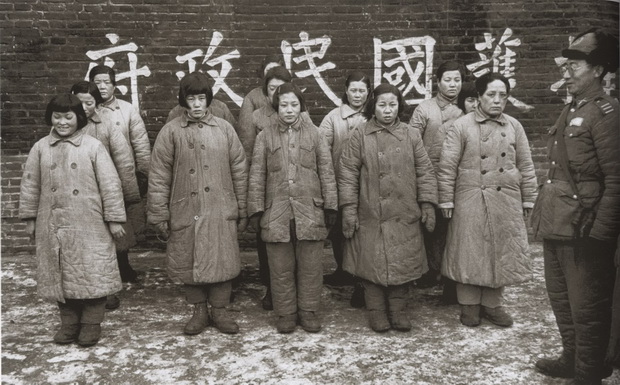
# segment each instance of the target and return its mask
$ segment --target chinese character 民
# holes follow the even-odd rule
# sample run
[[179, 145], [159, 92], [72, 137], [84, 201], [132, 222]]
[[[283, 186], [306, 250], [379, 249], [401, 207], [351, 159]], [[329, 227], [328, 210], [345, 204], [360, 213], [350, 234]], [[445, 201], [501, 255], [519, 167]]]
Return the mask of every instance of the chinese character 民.
[[[413, 37], [384, 42], [374, 37], [374, 85], [380, 84], [382, 76], [390, 84], [396, 86], [402, 93], [407, 104], [418, 104], [425, 99], [432, 98], [432, 73], [435, 39], [429, 36]], [[383, 51], [392, 51], [390, 57], [384, 58]], [[382, 75], [383, 66], [389, 69]], [[407, 78], [402, 77], [406, 74]]]
[[[480, 57], [480, 61], [467, 65], [467, 69], [471, 70], [476, 78], [490, 72], [499, 73], [508, 78], [511, 89], [514, 89], [516, 85], [515, 74], [516, 53], [509, 47], [517, 47], [521, 45], [520, 39], [516, 38], [509, 40], [512, 36], [513, 32], [510, 28], [506, 28], [500, 39], [494, 47], [493, 44], [496, 40], [490, 33], [484, 33], [484, 42], [476, 43], [475, 47]], [[508, 99], [514, 106], [522, 110], [529, 111], [535, 107], [526, 104], [518, 100], [511, 95]]]
[[[129, 77], [130, 83], [132, 105], [139, 110], [138, 81], [138, 76], [143, 76], [147, 77], [151, 75], [150, 69], [146, 66], [142, 66], [141, 68], [137, 68], [137, 56], [134, 52], [139, 48], [136, 44], [132, 42], [122, 45], [116, 45], [120, 39], [116, 33], [106, 34], [107, 39], [112, 43], [113, 47], [108, 48], [95, 51], [91, 50], [85, 53], [89, 58], [94, 61], [104, 58], [104, 65], [113, 68], [116, 62], [110, 56], [117, 53], [127, 52], [127, 56], [129, 65], [129, 71], [121, 72], [116, 72], [116, 83]], [[85, 76], [85, 80], [89, 79], [88, 75], [91, 69], [99, 64], [95, 62], [91, 62]], [[128, 88], [123, 85], [116, 86], [123, 95], [127, 94]]]
[[[285, 61], [286, 68], [291, 70], [291, 59], [293, 50], [303, 50], [304, 54], [292, 59], [297, 65], [305, 61], [310, 69], [295, 72], [296, 77], [303, 78], [313, 76], [320, 87], [332, 102], [337, 105], [341, 104], [340, 98], [334, 94], [322, 77], [321, 73], [327, 70], [333, 69], [337, 66], [331, 62], [324, 63], [319, 66], [315, 63], [315, 59], [323, 59], [327, 50], [331, 43], [331, 38], [326, 35], [320, 38], [309, 40], [309, 36], [307, 32], [302, 31], [299, 35], [301, 41], [292, 45], [286, 41], [282, 41], [281, 48]], [[320, 50], [313, 52], [311, 49], [316, 46], [320, 46]]]
[[[236, 49], [218, 57], [212, 57], [215, 51], [223, 39], [223, 35], [219, 32], [215, 30], [206, 53], [201, 49], [197, 49], [184, 55], [178, 55], [175, 60], [180, 64], [188, 63], [188, 73], [193, 73], [196, 69], [196, 58], [203, 57], [202, 62], [212, 68], [205, 72], [214, 79], [213, 92], [214, 96], [221, 88], [239, 107], [244, 100], [228, 86], [225, 81], [228, 74], [232, 68], [230, 60], [240, 58], [240, 52]], [[185, 76], [185, 72], [179, 70], [176, 74], [179, 80]], [[218, 71], [213, 68], [219, 65], [221, 69]]]

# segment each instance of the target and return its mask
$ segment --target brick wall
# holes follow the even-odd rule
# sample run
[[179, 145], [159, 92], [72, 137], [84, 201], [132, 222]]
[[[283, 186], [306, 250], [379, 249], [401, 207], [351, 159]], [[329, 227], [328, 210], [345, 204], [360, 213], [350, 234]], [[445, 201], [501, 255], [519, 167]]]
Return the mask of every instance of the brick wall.
[[[235, 115], [239, 112], [235, 96], [242, 97], [260, 83], [256, 72], [263, 56], [282, 52], [283, 41], [292, 44], [291, 68], [296, 74], [296, 83], [304, 89], [313, 120], [317, 124], [335, 105], [332, 99], [341, 95], [346, 72], [358, 69], [375, 76], [375, 38], [384, 43], [409, 38], [431, 37], [435, 42], [433, 48], [433, 69], [444, 60], [457, 59], [469, 64], [479, 62], [481, 53], [490, 56], [506, 32], [513, 31], [500, 46], [501, 56], [514, 51], [511, 74], [516, 83], [512, 95], [519, 101], [532, 107], [528, 112], [509, 104], [506, 111], [522, 122], [529, 136], [539, 177], [545, 173], [543, 134], [556, 117], [566, 94], [562, 87], [557, 93], [549, 88], [561, 78], [554, 60], [571, 37], [591, 24], [618, 30], [618, 4], [612, 1], [484, 0], [439, 0], [435, 1], [393, 0], [376, 1], [358, 0], [292, 2], [288, 0], [61, 0], [24, 0], [17, 2], [0, 2], [3, 17], [1, 38], [2, 118], [2, 251], [27, 250], [22, 225], [15, 218], [21, 164], [30, 147], [50, 130], [43, 122], [44, 108], [51, 95], [68, 90], [74, 82], [84, 77], [91, 62], [104, 63], [104, 58], [90, 59], [86, 52], [96, 55], [103, 49], [135, 44], [137, 83], [132, 85], [130, 77], [117, 83], [129, 89], [126, 95], [117, 94], [120, 98], [137, 102], [153, 142], [168, 112], [176, 103], [179, 70], [188, 73], [188, 62], [177, 58], [200, 49], [202, 54], [194, 58], [196, 69], [221, 73], [222, 66], [216, 61], [231, 52], [230, 68], [216, 97], [227, 103]], [[303, 49], [297, 46], [301, 32], [307, 32], [309, 41], [326, 36], [330, 41], [323, 56], [315, 55], [315, 63], [322, 72], [319, 80], [308, 74], [308, 62], [303, 60]], [[127, 49], [108, 54], [119, 74], [130, 69]], [[388, 67], [387, 60], [398, 57], [396, 50], [380, 50], [379, 70], [381, 76], [397, 67]], [[223, 38], [204, 65], [205, 56], [216, 32]], [[413, 70], [429, 56], [430, 51], [420, 46], [425, 58], [410, 58]], [[425, 93], [414, 90], [409, 93], [410, 98], [423, 98]], [[618, 81], [616, 77], [609, 82], [616, 88], [610, 93], [617, 97]], [[486, 33], [493, 40], [488, 49], [484, 47]], [[407, 87], [411, 82], [406, 73], [400, 86]], [[405, 113], [406, 120], [415, 106], [410, 104]], [[418, 81], [423, 88], [426, 80], [423, 73]], [[321, 42], [310, 50], [317, 53]]]

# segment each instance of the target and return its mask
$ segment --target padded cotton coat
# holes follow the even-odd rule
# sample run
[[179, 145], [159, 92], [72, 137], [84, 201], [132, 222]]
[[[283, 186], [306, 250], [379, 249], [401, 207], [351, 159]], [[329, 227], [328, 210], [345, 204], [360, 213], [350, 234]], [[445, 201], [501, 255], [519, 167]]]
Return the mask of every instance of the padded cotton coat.
[[155, 225], [165, 221], [169, 222], [170, 234], [167, 245], [167, 272], [174, 282], [188, 284], [224, 282], [237, 276], [240, 271], [240, 261], [237, 237], [237, 219], [246, 217], [247, 178], [247, 165], [244, 151], [233, 127], [226, 121], [208, 114], [199, 121], [189, 120], [186, 113], [165, 125], [157, 137], [153, 150], [149, 180], [147, 219], [149, 223]]
[[343, 268], [352, 274], [383, 286], [403, 284], [418, 278], [428, 270], [420, 222], [421, 214], [419, 203], [424, 202], [437, 204], [437, 186], [433, 168], [424, 148], [420, 132], [399, 121], [389, 128], [381, 127], [374, 118], [354, 131], [340, 158], [340, 176], [338, 181], [340, 208], [352, 205], [357, 213], [360, 227], [346, 243]]
[[65, 302], [65, 298], [72, 299], [87, 299], [104, 297], [120, 291], [122, 287], [116, 257], [115, 244], [106, 222], [126, 222], [121, 183], [112, 160], [102, 143], [79, 130], [67, 138], [61, 138], [54, 132], [35, 143], [29, 154], [21, 183], [19, 217], [24, 220], [36, 219], [37, 290], [41, 297], [54, 301]]
[[486, 117], [478, 109], [456, 120], [448, 132], [443, 146], [438, 172], [438, 181], [440, 208], [454, 208], [453, 215], [450, 220], [441, 273], [455, 282], [497, 288], [530, 280], [532, 276], [527, 234], [523, 214], [523, 208], [532, 208], [536, 197], [536, 178], [528, 141], [522, 125], [515, 119], [503, 113], [495, 120]]

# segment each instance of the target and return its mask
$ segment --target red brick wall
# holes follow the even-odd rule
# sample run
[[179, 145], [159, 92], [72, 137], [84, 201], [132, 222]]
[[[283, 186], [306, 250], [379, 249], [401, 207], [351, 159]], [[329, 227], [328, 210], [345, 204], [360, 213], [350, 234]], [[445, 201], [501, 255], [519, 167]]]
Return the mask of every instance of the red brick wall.
[[[206, 52], [216, 30], [223, 38], [209, 59], [216, 59], [237, 49], [239, 57], [230, 59], [231, 68], [224, 82], [240, 98], [259, 84], [256, 72], [265, 54], [281, 53], [282, 42], [300, 43], [300, 32], [307, 32], [310, 40], [329, 36], [331, 42], [322, 58], [314, 58], [317, 66], [333, 64], [321, 74], [325, 84], [337, 97], [341, 95], [347, 71], [359, 69], [374, 77], [375, 55], [373, 38], [386, 42], [405, 38], [431, 36], [434, 40], [433, 70], [444, 60], [457, 59], [471, 65], [481, 59], [475, 45], [485, 42], [484, 33], [495, 39], [491, 49], [482, 51], [489, 56], [507, 29], [513, 30], [508, 48], [514, 51], [512, 77], [516, 82], [513, 92], [514, 98], [533, 107], [528, 113], [509, 104], [506, 112], [523, 122], [530, 139], [539, 177], [545, 173], [543, 135], [558, 114], [566, 90], [555, 92], [549, 88], [560, 78], [554, 59], [572, 36], [588, 26], [604, 26], [618, 31], [618, 4], [612, 1], [484, 0], [443, 0], [433, 1], [395, 0], [373, 1], [356, 0], [292, 2], [288, 0], [131, 0], [106, 1], [95, 0], [24, 0], [0, 4], [3, 15], [1, 40], [2, 116], [2, 251], [23, 250], [26, 246], [22, 225], [15, 219], [21, 163], [33, 143], [49, 132], [43, 121], [45, 105], [52, 95], [68, 90], [74, 82], [84, 77], [91, 62], [103, 63], [103, 59], [91, 60], [85, 53], [132, 43], [136, 44], [137, 69], [148, 67], [149, 76], [138, 76], [136, 91], [118, 96], [129, 101], [136, 98], [153, 142], [169, 110], [175, 105], [178, 84], [177, 71], [188, 72], [188, 63], [178, 63], [177, 56], [201, 49]], [[309, 64], [292, 60], [292, 70], [298, 74], [296, 83], [304, 89], [313, 120], [318, 125], [324, 115], [335, 106], [314, 77], [302, 77]], [[127, 51], [108, 55], [115, 61], [114, 68], [121, 74], [129, 69]], [[226, 102], [236, 116], [239, 106], [221, 89], [215, 96]], [[221, 70], [220, 65], [203, 64], [204, 54], [196, 58], [196, 70]], [[395, 58], [395, 51], [383, 50], [381, 59]], [[119, 80], [118, 85], [131, 88], [131, 79]], [[615, 77], [611, 94], [617, 97], [618, 81]], [[119, 40], [115, 45], [106, 34], [118, 34]], [[292, 58], [299, 58], [304, 53], [294, 48]], [[407, 120], [413, 108], [411, 104], [405, 112]], [[382, 74], [390, 69], [384, 63]], [[504, 43], [501, 54], [507, 53]], [[320, 46], [311, 47], [314, 53]]]

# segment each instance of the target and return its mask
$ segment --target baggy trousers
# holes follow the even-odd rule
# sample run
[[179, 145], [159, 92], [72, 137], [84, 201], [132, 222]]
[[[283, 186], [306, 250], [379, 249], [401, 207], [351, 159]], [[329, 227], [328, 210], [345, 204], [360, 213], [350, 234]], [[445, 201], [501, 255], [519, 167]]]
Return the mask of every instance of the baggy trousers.
[[222, 282], [205, 284], [185, 284], [185, 289], [186, 299], [188, 303], [193, 304], [207, 302], [212, 306], [216, 308], [221, 308], [225, 307], [229, 304], [232, 287], [232, 280]]

